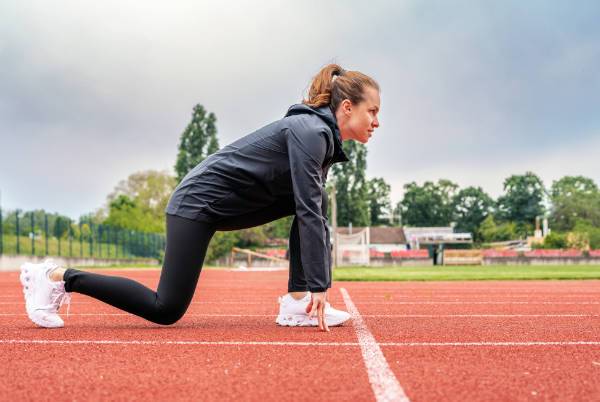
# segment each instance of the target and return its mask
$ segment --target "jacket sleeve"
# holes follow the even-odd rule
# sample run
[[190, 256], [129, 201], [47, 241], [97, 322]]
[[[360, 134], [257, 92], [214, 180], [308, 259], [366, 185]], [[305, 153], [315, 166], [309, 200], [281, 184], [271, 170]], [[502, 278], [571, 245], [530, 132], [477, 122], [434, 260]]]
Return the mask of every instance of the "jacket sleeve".
[[300, 242], [300, 255], [308, 287], [311, 292], [324, 292], [331, 286], [329, 248], [327, 232], [327, 221], [323, 214], [322, 203], [324, 190], [322, 175], [322, 165], [327, 153], [327, 144], [326, 133], [298, 125], [289, 128], [287, 140], [291, 177], [294, 195]]

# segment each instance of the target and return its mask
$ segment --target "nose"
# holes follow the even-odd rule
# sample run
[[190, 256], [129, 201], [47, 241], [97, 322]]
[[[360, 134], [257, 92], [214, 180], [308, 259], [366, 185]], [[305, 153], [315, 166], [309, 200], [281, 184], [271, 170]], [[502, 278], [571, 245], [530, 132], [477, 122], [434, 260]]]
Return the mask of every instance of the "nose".
[[374, 128], [378, 128], [379, 126], [379, 121], [377, 117], [376, 116], [372, 123], [372, 125]]

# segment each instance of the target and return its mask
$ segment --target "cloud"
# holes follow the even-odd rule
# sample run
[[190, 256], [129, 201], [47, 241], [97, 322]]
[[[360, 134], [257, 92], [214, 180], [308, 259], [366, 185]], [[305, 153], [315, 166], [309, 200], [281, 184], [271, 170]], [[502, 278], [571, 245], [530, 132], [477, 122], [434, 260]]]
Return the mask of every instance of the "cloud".
[[[564, 3], [528, 2], [477, 3], [467, 2], [301, 2], [285, 4], [275, 1], [260, 2], [160, 2], [108, 1], [91, 4], [74, 1], [55, 3], [28, 1], [0, 4], [0, 187], [5, 208], [45, 208], [76, 216], [101, 206], [114, 186], [133, 172], [146, 169], [172, 169], [178, 141], [196, 102], [217, 114], [221, 146], [276, 119], [301, 98], [311, 78], [323, 64], [334, 61], [374, 76], [382, 86], [381, 125], [369, 145], [368, 176], [381, 176], [391, 183], [397, 199], [405, 182], [446, 177], [462, 184], [478, 184], [494, 194], [504, 177], [526, 167], [532, 155], [558, 155], [570, 163], [598, 172], [597, 159], [583, 150], [597, 135], [600, 124], [595, 108], [600, 102], [600, 33], [596, 23], [600, 8], [595, 2]], [[570, 165], [558, 162], [555, 168], [542, 163], [534, 166], [543, 178], [558, 175]]]

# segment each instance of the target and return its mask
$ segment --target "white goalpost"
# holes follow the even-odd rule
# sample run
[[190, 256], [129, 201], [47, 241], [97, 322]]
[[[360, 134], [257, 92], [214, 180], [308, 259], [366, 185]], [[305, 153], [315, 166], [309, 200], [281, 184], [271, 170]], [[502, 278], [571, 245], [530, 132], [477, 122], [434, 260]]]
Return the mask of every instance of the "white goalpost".
[[337, 255], [337, 265], [370, 265], [370, 259], [369, 247], [370, 241], [370, 228], [366, 227], [358, 232], [350, 234], [344, 234], [336, 233]]

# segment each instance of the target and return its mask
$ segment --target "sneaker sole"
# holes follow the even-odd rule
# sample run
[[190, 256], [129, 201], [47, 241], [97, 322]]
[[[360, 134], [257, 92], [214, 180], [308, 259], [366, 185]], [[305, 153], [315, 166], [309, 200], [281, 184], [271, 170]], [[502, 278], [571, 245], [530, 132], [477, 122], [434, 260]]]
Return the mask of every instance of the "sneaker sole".
[[[305, 315], [277, 315], [276, 322], [279, 326], [296, 327], [300, 326], [301, 327], [307, 326], [314, 327], [318, 327], [318, 319], [314, 318], [310, 319]], [[350, 317], [349, 317], [345, 319], [331, 320], [327, 320], [327, 326], [330, 327], [341, 326], [344, 322], [348, 321]]]

